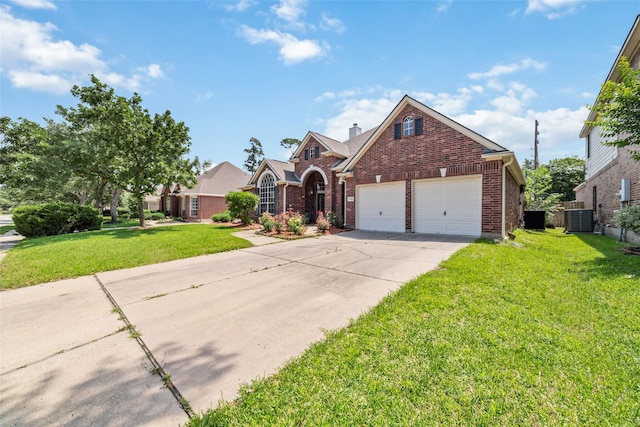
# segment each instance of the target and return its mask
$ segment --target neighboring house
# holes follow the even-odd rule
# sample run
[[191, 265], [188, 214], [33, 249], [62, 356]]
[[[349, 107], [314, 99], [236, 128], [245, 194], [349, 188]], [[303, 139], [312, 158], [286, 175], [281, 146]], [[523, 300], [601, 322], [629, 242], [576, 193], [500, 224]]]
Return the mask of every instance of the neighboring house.
[[196, 185], [189, 189], [182, 189], [178, 184], [163, 189], [160, 204], [161, 209], [168, 215], [181, 218], [187, 221], [195, 221], [210, 220], [213, 214], [223, 212], [228, 208], [224, 196], [231, 191], [239, 191], [251, 176], [229, 162], [223, 162], [197, 177]]
[[143, 205], [144, 209], [152, 211], [160, 211], [160, 202], [162, 189], [162, 185], [155, 190], [154, 194], [150, 194], [145, 196]]
[[[613, 214], [623, 205], [634, 205], [640, 203], [640, 161], [633, 160], [628, 148], [622, 148], [606, 145], [601, 137], [599, 128], [585, 124], [580, 133], [580, 137], [585, 139], [585, 152], [586, 162], [585, 181], [575, 188], [577, 201], [583, 201], [586, 209], [592, 209], [594, 222], [604, 225], [605, 234], [617, 237], [620, 231], [612, 221]], [[640, 14], [636, 19], [607, 77], [607, 81], [620, 82], [617, 67], [622, 55], [627, 58], [632, 67], [636, 68], [640, 67]], [[631, 241], [640, 241], [640, 236], [634, 236], [630, 231], [626, 238]], [[588, 122], [595, 120], [595, 114], [592, 110], [587, 118]]]
[[513, 152], [478, 134], [408, 96], [404, 96], [379, 127], [364, 132], [355, 124], [349, 131], [349, 138], [344, 143], [313, 132], [308, 133], [288, 163], [265, 159], [244, 189], [255, 192], [260, 198], [258, 212], [280, 213], [289, 210], [304, 212], [312, 223], [318, 211], [332, 211], [349, 227], [364, 230], [428, 233], [495, 237], [502, 236], [520, 224], [525, 180]]

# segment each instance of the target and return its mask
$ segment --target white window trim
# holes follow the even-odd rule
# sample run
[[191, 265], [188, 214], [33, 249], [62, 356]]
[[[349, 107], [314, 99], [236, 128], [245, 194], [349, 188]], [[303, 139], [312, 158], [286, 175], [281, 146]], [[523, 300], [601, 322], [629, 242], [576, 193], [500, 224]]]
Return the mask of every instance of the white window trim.
[[403, 121], [403, 136], [409, 136], [414, 135], [415, 131], [415, 121], [413, 117], [411, 116], [407, 116]]
[[193, 217], [198, 216], [198, 198], [197, 196], [195, 197], [190, 197], [190, 216]]

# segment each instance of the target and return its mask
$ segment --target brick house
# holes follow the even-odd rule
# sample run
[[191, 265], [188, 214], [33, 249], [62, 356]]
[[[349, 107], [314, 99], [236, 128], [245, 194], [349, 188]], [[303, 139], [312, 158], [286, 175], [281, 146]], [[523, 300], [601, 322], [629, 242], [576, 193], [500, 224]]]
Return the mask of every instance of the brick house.
[[349, 227], [364, 230], [444, 234], [501, 237], [520, 224], [525, 180], [514, 153], [465, 127], [408, 96], [404, 96], [379, 127], [364, 132], [355, 124], [349, 131], [349, 138], [342, 142], [310, 131], [287, 163], [265, 159], [244, 189], [255, 192], [260, 198], [258, 212], [280, 213], [288, 209], [305, 213], [313, 223], [318, 211], [332, 211]]
[[[584, 203], [585, 208], [593, 210], [594, 222], [604, 225], [604, 233], [613, 237], [619, 237], [620, 231], [612, 219], [613, 215], [621, 206], [640, 204], [640, 162], [632, 159], [630, 149], [605, 145], [598, 128], [585, 124], [580, 132], [580, 137], [585, 139], [585, 181], [575, 188], [577, 200]], [[640, 68], [640, 15], [638, 15], [607, 77], [607, 81], [619, 81], [617, 67], [622, 56], [626, 57], [633, 68]], [[640, 236], [635, 236], [632, 232], [628, 232], [626, 240], [640, 242]], [[595, 120], [595, 113], [590, 111], [587, 121]]]
[[197, 177], [196, 185], [192, 188], [183, 189], [178, 185], [163, 188], [160, 199], [160, 209], [168, 215], [181, 218], [184, 220], [197, 222], [210, 220], [213, 214], [223, 212], [228, 208], [224, 196], [231, 191], [239, 191], [246, 183], [250, 175], [229, 162], [223, 162]]

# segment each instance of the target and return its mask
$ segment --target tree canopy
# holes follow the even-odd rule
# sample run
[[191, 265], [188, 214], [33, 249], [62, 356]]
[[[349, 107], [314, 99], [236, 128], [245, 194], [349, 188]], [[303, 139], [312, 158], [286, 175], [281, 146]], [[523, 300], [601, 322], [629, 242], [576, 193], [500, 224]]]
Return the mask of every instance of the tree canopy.
[[35, 202], [72, 201], [82, 204], [92, 201], [100, 208], [106, 196], [111, 199], [112, 215], [115, 215], [119, 195], [124, 191], [130, 192], [137, 202], [140, 224], [144, 226], [143, 202], [145, 195], [155, 192], [157, 186], [176, 183], [191, 187], [196, 181], [196, 170], [203, 166], [197, 158], [193, 161], [187, 158], [190, 146], [189, 128], [182, 122], [175, 122], [169, 110], [152, 116], [142, 105], [142, 98], [136, 92], [129, 98], [117, 95], [114, 90], [92, 75], [90, 87], [74, 86], [70, 93], [80, 101], [76, 107], [57, 106], [56, 113], [64, 119], [60, 124], [46, 119], [46, 127], [22, 118], [16, 122], [6, 117], [0, 117], [0, 185], [4, 185], [7, 198], [23, 203]]
[[284, 138], [280, 143], [280, 145], [284, 148], [289, 149], [291, 153], [291, 155], [293, 155], [302, 142], [301, 140], [294, 138]]
[[586, 121], [586, 124], [599, 127], [602, 137], [607, 140], [607, 144], [619, 147], [629, 147], [634, 159], [640, 161], [640, 121], [640, 69], [632, 69], [626, 57], [622, 56], [617, 68], [621, 82], [607, 81], [602, 85], [601, 91], [594, 105], [588, 107], [597, 114], [596, 119], [592, 121]]
[[256, 138], [251, 136], [250, 141], [250, 147], [243, 150], [248, 156], [244, 163], [245, 170], [253, 174], [257, 169], [259, 165], [264, 157], [264, 154], [261, 142]]

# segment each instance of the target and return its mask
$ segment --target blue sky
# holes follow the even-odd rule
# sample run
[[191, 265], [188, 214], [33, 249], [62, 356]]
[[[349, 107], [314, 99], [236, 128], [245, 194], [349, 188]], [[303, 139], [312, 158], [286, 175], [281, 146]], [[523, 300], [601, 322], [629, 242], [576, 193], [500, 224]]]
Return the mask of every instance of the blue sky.
[[381, 123], [405, 93], [515, 152], [519, 162], [533, 158], [534, 119], [540, 122], [540, 162], [573, 155], [584, 156], [583, 142], [577, 136], [587, 115], [586, 105], [592, 103], [640, 10], [638, 1], [550, 0], [508, 1], [252, 1], [97, 1], [1, 0], [0, 5], [0, 115], [39, 121], [44, 117], [56, 119], [55, 105], [74, 106], [78, 101], [68, 93], [73, 84], [87, 85], [91, 72], [126, 97], [137, 91], [151, 114], [170, 110], [174, 118], [190, 127], [191, 153], [216, 164], [228, 160], [242, 168], [251, 136], [260, 139], [267, 157], [285, 160], [290, 154], [278, 144], [285, 137], [303, 138], [310, 129], [342, 141], [348, 137], [348, 128], [356, 122], [364, 131]]

